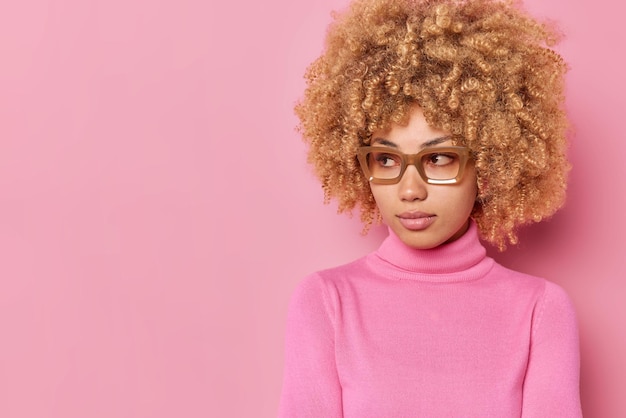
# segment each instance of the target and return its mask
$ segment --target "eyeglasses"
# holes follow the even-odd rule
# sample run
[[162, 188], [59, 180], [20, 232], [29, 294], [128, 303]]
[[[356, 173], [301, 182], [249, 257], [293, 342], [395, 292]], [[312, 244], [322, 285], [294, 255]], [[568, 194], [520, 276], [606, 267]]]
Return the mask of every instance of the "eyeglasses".
[[389, 147], [364, 146], [359, 148], [357, 155], [363, 172], [370, 182], [376, 184], [394, 184], [400, 181], [408, 165], [414, 165], [421, 177], [426, 183], [439, 185], [452, 184], [460, 182], [469, 158], [469, 151], [466, 147], [452, 146], [427, 148], [416, 154], [405, 154]]

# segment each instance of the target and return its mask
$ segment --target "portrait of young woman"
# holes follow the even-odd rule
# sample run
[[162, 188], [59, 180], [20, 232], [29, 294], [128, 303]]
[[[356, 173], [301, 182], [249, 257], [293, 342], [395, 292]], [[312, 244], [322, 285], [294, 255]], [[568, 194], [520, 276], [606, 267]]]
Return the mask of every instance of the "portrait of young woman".
[[328, 30], [324, 53], [306, 71], [307, 88], [296, 108], [300, 131], [309, 148], [308, 158], [322, 184], [326, 199], [337, 199], [339, 211], [358, 210], [366, 229], [382, 221], [390, 233], [377, 250], [348, 264], [319, 271], [306, 277], [296, 289], [290, 304], [286, 332], [285, 371], [279, 416], [284, 417], [582, 417], [579, 390], [579, 338], [575, 309], [565, 290], [550, 281], [505, 268], [488, 256], [480, 238], [501, 250], [517, 242], [517, 228], [552, 216], [564, 203], [568, 170], [566, 136], [569, 125], [564, 107], [564, 77], [568, 64], [552, 48], [559, 36], [551, 26], [538, 22], [516, 5], [498, 0], [354, 0], [345, 12], [337, 14]]

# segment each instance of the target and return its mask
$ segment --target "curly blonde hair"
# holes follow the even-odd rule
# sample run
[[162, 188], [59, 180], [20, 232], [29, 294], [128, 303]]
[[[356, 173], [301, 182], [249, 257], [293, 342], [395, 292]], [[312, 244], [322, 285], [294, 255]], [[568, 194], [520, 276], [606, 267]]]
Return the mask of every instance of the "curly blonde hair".
[[568, 123], [564, 108], [564, 76], [568, 65], [551, 48], [560, 37], [550, 25], [535, 20], [510, 1], [488, 0], [355, 0], [345, 13], [335, 14], [327, 34], [325, 51], [306, 71], [307, 89], [294, 109], [300, 120], [298, 128], [309, 149], [308, 159], [322, 183], [326, 203], [337, 198], [339, 212], [350, 212], [358, 205], [365, 233], [374, 221], [382, 220], [367, 181], [356, 158], [358, 148], [370, 142], [373, 132], [387, 129], [393, 124], [407, 124], [409, 109], [416, 104], [421, 107], [429, 125], [458, 135], [457, 145], [468, 146], [475, 161], [478, 190], [477, 203], [472, 213], [483, 239], [503, 250], [507, 243], [516, 244], [518, 226], [551, 216], [564, 203], [567, 174], [570, 167], [566, 157], [566, 134]]

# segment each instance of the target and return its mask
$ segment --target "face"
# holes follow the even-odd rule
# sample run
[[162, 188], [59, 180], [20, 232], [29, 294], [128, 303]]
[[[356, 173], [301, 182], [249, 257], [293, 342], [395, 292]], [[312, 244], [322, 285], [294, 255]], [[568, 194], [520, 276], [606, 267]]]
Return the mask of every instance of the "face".
[[[470, 159], [466, 166], [460, 182], [452, 184], [429, 184], [422, 179], [415, 166], [409, 165], [397, 184], [378, 184], [370, 183], [371, 190], [384, 221], [406, 245], [418, 249], [430, 249], [455, 240], [464, 234], [469, 225], [469, 217], [473, 209], [477, 193], [475, 164]], [[427, 123], [420, 107], [414, 107], [411, 112], [408, 126], [393, 125], [390, 130], [374, 132], [370, 146], [388, 147], [406, 154], [416, 154], [425, 148], [449, 147], [453, 145], [448, 132], [431, 128]]]

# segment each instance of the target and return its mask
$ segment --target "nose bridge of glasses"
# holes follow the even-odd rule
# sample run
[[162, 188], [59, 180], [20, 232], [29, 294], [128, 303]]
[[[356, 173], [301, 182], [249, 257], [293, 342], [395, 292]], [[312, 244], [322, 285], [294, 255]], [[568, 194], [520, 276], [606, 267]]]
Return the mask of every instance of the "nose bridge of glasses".
[[418, 168], [421, 163], [421, 155], [419, 154], [405, 154], [405, 161], [407, 166], [412, 165]]
[[421, 161], [422, 157], [421, 153], [416, 154], [404, 154], [404, 163], [405, 163], [402, 175], [403, 177], [411, 166], [415, 167], [416, 173], [422, 180], [426, 181]]

